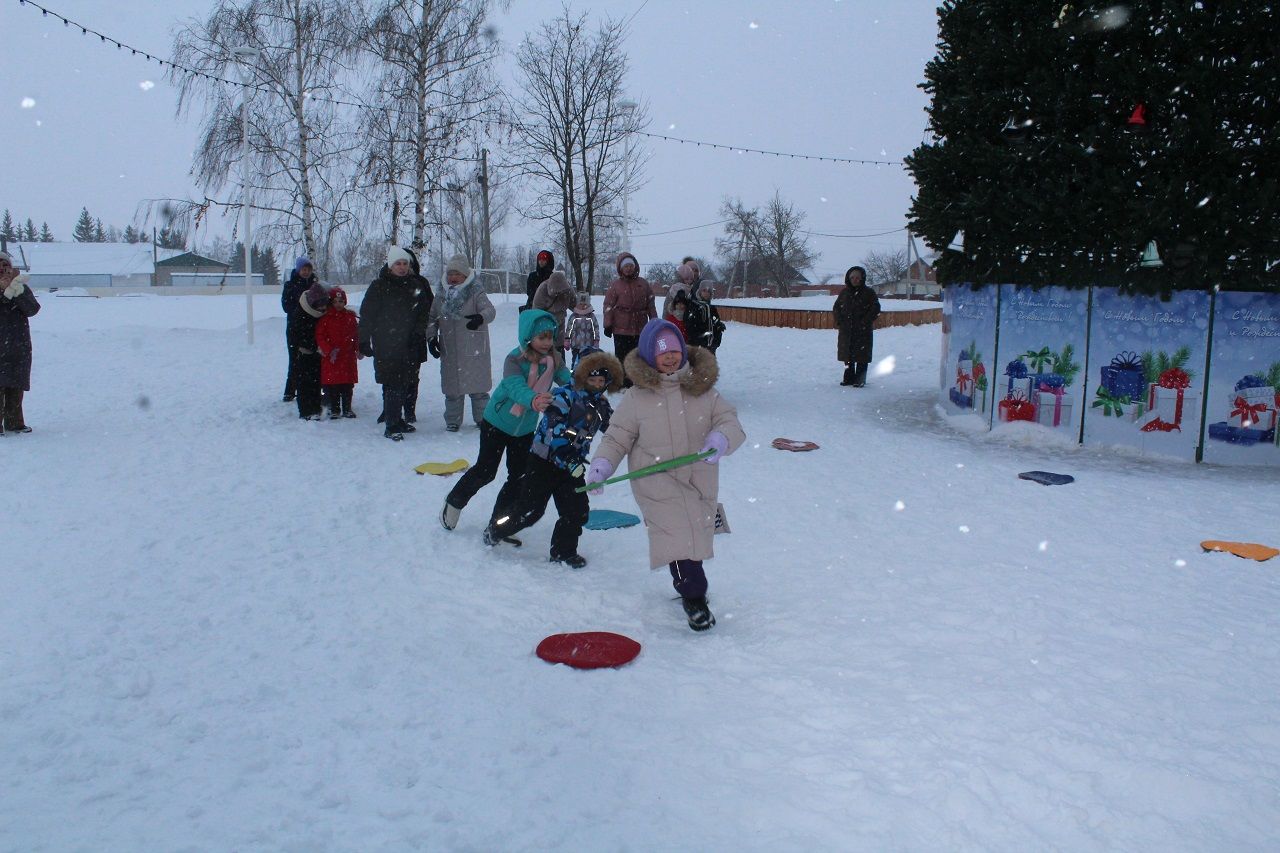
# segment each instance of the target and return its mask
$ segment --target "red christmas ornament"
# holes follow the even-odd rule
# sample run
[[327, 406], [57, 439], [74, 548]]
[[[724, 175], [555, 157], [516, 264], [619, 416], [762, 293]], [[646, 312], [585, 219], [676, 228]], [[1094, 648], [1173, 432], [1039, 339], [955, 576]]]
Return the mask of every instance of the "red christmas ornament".
[[1138, 103], [1129, 117], [1126, 122], [1126, 128], [1133, 131], [1144, 131], [1148, 129], [1145, 106], [1141, 103]]

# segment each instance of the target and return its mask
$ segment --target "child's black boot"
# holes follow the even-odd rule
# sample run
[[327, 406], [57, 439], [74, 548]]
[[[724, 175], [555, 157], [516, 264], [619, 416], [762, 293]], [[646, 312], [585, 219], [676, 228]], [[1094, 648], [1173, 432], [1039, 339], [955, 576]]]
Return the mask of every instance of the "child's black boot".
[[707, 599], [703, 597], [697, 598], [682, 598], [682, 604], [687, 617], [690, 628], [695, 631], [699, 632], [708, 630], [715, 625], [715, 619], [709, 608]]

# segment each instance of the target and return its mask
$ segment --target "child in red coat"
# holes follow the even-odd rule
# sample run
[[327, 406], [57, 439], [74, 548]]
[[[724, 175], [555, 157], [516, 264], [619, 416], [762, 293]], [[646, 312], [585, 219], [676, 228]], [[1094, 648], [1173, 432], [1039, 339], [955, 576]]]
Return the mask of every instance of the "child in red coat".
[[663, 319], [675, 325], [681, 333], [682, 337], [686, 335], [686, 329], [685, 322], [688, 306], [688, 302], [684, 292], [680, 290], [672, 300], [667, 313]]
[[316, 343], [321, 357], [321, 385], [332, 419], [340, 417], [355, 418], [352, 403], [354, 385], [358, 382], [358, 316], [347, 307], [347, 296], [341, 288], [335, 286], [330, 293], [330, 305], [318, 322], [316, 329]]

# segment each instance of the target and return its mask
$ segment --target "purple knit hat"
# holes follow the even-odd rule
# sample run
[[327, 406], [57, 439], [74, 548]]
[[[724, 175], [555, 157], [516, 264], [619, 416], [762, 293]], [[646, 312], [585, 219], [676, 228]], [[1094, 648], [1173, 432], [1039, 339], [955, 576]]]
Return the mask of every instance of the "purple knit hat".
[[660, 353], [672, 350], [678, 346], [681, 356], [680, 367], [684, 367], [688, 360], [685, 341], [677, 326], [666, 320], [656, 318], [648, 321], [641, 333], [637, 348], [641, 358], [652, 367], [657, 368], [656, 358]]

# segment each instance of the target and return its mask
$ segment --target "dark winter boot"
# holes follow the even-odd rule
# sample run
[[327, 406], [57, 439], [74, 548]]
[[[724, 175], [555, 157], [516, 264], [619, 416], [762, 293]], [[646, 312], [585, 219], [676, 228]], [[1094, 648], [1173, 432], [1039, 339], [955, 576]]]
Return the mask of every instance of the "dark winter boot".
[[853, 387], [864, 387], [866, 383], [866, 376], [869, 365], [866, 363], [858, 363], [854, 365]]
[[853, 386], [855, 383], [855, 370], [852, 364], [846, 366], [844, 371], [842, 380], [840, 384], [843, 386]]
[[573, 569], [579, 569], [584, 568], [587, 564], [586, 558], [576, 553], [565, 556], [552, 555], [549, 560], [553, 563], [561, 563], [566, 565]]
[[696, 632], [700, 632], [708, 630], [715, 625], [715, 619], [708, 606], [708, 600], [704, 597], [698, 598], [682, 598], [682, 604], [687, 617], [690, 628]]

